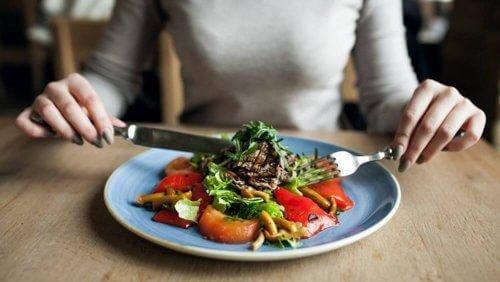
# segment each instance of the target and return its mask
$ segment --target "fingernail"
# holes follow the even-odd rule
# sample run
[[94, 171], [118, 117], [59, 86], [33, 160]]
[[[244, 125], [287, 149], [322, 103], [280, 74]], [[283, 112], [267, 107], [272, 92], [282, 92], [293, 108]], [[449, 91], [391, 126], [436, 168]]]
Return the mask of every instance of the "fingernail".
[[50, 130], [49, 132], [49, 130], [44, 133], [44, 137], [52, 137], [56, 136], [56, 133], [55, 132]]
[[102, 140], [99, 138], [97, 138], [91, 142], [91, 144], [98, 148], [103, 148]]
[[422, 164], [424, 162], [424, 158], [421, 156], [419, 156], [416, 162], [418, 164]]
[[81, 136], [77, 134], [75, 134], [72, 139], [72, 142], [76, 144], [81, 146], [81, 144], [82, 146], [84, 142]]
[[401, 161], [399, 166], [398, 169], [399, 172], [402, 173], [407, 170], [410, 166], [411, 165], [410, 161], [406, 160], [402, 160], [404, 161]]
[[102, 132], [102, 136], [106, 143], [110, 145], [113, 144], [114, 140], [114, 137], [112, 132], [110, 128], [105, 128]]
[[404, 152], [404, 150], [403, 145], [399, 144], [394, 148], [394, 154], [395, 160], [396, 160], [400, 159]]

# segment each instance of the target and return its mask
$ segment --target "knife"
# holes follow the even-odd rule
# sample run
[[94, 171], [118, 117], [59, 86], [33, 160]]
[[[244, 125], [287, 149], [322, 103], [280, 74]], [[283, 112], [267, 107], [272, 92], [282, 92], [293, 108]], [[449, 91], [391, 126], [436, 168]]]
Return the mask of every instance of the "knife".
[[[224, 149], [230, 148], [234, 145], [228, 140], [195, 135], [173, 131], [147, 127], [140, 126], [133, 124], [129, 124], [124, 127], [120, 127], [114, 126], [115, 136], [120, 136], [134, 144], [147, 147], [162, 148], [189, 152], [212, 153], [217, 153]], [[34, 122], [52, 131], [51, 127], [37, 114], [35, 113], [29, 117]]]
[[124, 127], [114, 127], [115, 135], [120, 136], [136, 145], [148, 147], [161, 148], [190, 152], [217, 153], [224, 149], [230, 148], [234, 145], [229, 140], [189, 134], [168, 130], [141, 126], [133, 124], [129, 124]]

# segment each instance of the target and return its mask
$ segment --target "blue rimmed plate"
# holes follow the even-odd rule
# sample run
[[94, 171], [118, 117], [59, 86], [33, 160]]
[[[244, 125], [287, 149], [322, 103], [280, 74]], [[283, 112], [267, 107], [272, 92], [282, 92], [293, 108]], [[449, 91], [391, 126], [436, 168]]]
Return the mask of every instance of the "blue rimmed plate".
[[[348, 245], [372, 234], [388, 222], [395, 213], [400, 203], [401, 193], [398, 182], [390, 172], [377, 163], [371, 163], [364, 166], [355, 174], [345, 178], [343, 184], [347, 194], [354, 200], [355, 204], [354, 208], [340, 215], [340, 225], [326, 230], [308, 239], [302, 241], [302, 246], [296, 249], [282, 249], [265, 245], [257, 252], [250, 251], [247, 244], [234, 245], [217, 243], [203, 238], [196, 228], [183, 229], [155, 222], [151, 220], [154, 213], [133, 204], [138, 195], [150, 193], [153, 188], [161, 178], [164, 166], [172, 159], [181, 155], [189, 156], [189, 154], [170, 150], [152, 149], [141, 154], [117, 168], [107, 181], [104, 192], [104, 197], [107, 208], [115, 219], [126, 228], [137, 235], [164, 247], [184, 253], [211, 258], [244, 261], [265, 261], [291, 259], [314, 255], [326, 252]], [[318, 141], [292, 137], [284, 137], [284, 144], [297, 153], [312, 154], [316, 147], [320, 155], [346, 149], [334, 145]]]

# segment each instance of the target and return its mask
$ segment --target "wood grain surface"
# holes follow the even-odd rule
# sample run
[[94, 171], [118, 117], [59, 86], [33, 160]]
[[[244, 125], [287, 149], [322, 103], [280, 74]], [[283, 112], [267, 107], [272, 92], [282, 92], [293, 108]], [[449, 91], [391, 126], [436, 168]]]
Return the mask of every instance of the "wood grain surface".
[[[122, 141], [100, 150], [88, 145], [81, 147], [59, 140], [32, 140], [25, 137], [12, 125], [13, 120], [0, 120], [0, 281], [147, 281], [151, 280], [184, 281], [411, 281], [419, 280], [444, 281], [500, 281], [500, 160], [498, 152], [483, 142], [463, 153], [443, 153], [429, 164], [414, 167], [404, 174], [395, 173], [403, 190], [402, 204], [393, 219], [379, 231], [364, 240], [344, 248], [318, 256], [295, 260], [269, 263], [247, 263], [220, 261], [195, 257], [170, 251], [140, 238], [129, 232], [115, 221], [105, 208], [102, 192], [106, 180], [115, 168], [143, 150]], [[327, 134], [287, 132], [291, 134], [317, 138], [365, 152], [381, 148], [389, 142], [388, 138], [350, 132]], [[391, 171], [395, 172], [395, 164], [384, 162]]]

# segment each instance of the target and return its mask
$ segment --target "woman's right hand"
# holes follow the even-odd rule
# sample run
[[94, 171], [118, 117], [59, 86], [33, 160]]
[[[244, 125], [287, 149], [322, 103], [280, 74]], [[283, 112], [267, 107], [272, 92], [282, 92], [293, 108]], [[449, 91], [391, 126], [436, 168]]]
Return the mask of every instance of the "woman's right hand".
[[[45, 88], [42, 94], [37, 97], [31, 106], [25, 109], [16, 119], [16, 125], [30, 137], [38, 138], [58, 136], [82, 146], [84, 139], [98, 148], [103, 148], [102, 138], [109, 144], [112, 144], [114, 134], [113, 125], [124, 126], [123, 122], [115, 118], [108, 115], [102, 102], [99, 97], [90, 84], [83, 76], [74, 73], [61, 80], [49, 83]], [[40, 117], [48, 126], [45, 126], [33, 120]]]

